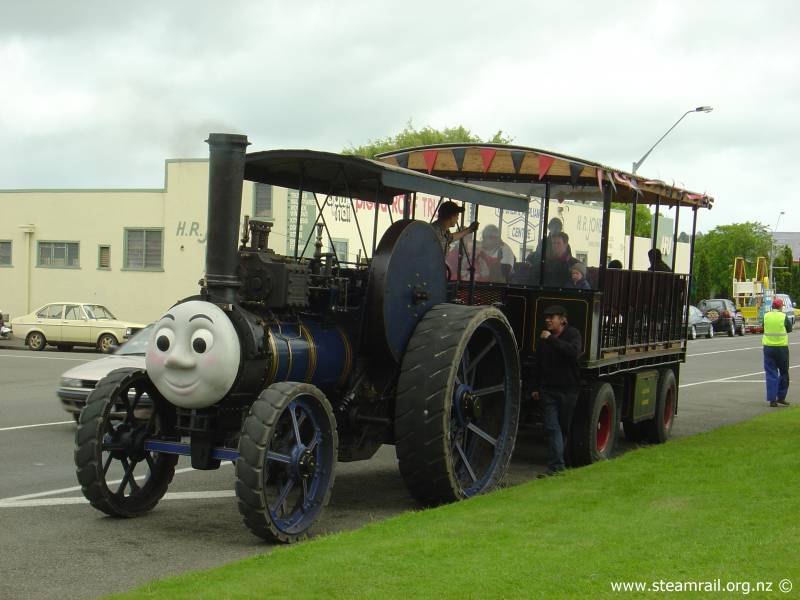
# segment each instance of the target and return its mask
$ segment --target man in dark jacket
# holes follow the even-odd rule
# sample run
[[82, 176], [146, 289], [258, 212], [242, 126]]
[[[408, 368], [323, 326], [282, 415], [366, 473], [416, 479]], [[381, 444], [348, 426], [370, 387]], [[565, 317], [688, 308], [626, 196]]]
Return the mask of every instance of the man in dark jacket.
[[671, 268], [663, 261], [661, 252], [658, 248], [653, 248], [648, 251], [648, 258], [650, 262], [650, 266], [648, 268], [649, 271], [664, 272], [671, 272]]
[[533, 393], [533, 400], [541, 400], [545, 427], [550, 436], [548, 469], [544, 475], [551, 475], [565, 469], [564, 455], [565, 441], [568, 434], [579, 392], [579, 376], [578, 359], [582, 352], [582, 340], [580, 332], [575, 328], [568, 325], [566, 309], [560, 305], [551, 305], [544, 310], [545, 328], [541, 333], [536, 353], [537, 358], [539, 391]]

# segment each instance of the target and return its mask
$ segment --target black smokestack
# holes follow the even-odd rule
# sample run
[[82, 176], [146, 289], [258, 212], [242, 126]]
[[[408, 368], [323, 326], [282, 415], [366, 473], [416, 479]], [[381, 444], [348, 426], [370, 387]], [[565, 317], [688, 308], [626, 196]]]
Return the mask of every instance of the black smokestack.
[[238, 240], [245, 159], [245, 151], [249, 143], [245, 135], [212, 133], [206, 141], [210, 148], [208, 214], [208, 227], [206, 257], [206, 281], [208, 292], [212, 299], [219, 302], [232, 303], [236, 302], [240, 283], [236, 275], [238, 263]]

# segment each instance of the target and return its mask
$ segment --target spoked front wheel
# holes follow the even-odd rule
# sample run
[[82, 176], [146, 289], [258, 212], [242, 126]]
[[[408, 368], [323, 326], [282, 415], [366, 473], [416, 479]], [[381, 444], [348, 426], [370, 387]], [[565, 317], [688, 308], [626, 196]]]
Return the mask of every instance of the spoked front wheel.
[[411, 494], [423, 504], [437, 504], [466, 498], [493, 489], [505, 474], [515, 442], [520, 410], [520, 368], [514, 335], [504, 315], [494, 307], [441, 304], [430, 310], [417, 326], [406, 350], [397, 387], [395, 428], [396, 448], [401, 473]]
[[240, 455], [236, 463], [236, 493], [245, 524], [254, 534], [266, 540], [290, 543], [305, 538], [328, 502], [334, 481], [338, 441], [333, 411], [324, 394], [317, 387], [304, 383], [287, 382], [274, 384], [264, 390], [253, 404], [243, 427], [239, 443]]
[[102, 379], [91, 393], [79, 417], [74, 458], [82, 491], [93, 507], [111, 516], [132, 517], [151, 510], [164, 495], [173, 477], [178, 457], [146, 450], [144, 445], [147, 438], [166, 437], [174, 432], [175, 411], [160, 395], [144, 371], [135, 369], [118, 369]]

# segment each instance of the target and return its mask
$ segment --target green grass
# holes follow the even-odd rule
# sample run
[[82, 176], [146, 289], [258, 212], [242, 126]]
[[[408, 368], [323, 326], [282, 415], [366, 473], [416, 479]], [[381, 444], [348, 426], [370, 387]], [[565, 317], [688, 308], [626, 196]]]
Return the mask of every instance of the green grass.
[[[800, 485], [800, 408], [777, 411], [745, 423], [627, 453], [619, 458], [437, 509], [406, 514], [350, 532], [321, 537], [304, 544], [287, 547], [220, 568], [159, 581], [114, 598], [367, 598], [465, 598], [596, 597], [643, 596], [611, 591], [611, 581], [723, 581], [773, 581], [773, 597], [788, 597], [776, 590], [779, 580], [789, 578], [800, 591]], [[701, 594], [680, 593], [679, 597], [697, 597]], [[649, 597], [664, 597], [654, 591]]]

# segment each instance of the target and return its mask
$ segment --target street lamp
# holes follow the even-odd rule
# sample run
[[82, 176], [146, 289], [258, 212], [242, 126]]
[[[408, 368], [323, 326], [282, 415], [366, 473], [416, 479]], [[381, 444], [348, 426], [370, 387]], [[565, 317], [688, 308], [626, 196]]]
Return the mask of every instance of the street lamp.
[[775, 246], [775, 242], [774, 235], [779, 225], [780, 219], [785, 213], [785, 211], [780, 211], [776, 224], [772, 231], [771, 239], [770, 256], [769, 273], [770, 287], [775, 293], [775, 285], [773, 272], [774, 252]]
[[638, 169], [658, 144], [689, 114], [698, 112], [709, 113], [714, 109], [709, 106], [700, 106], [684, 113], [655, 143], [639, 160], [640, 161], [633, 162], [632, 173], [636, 174]]

